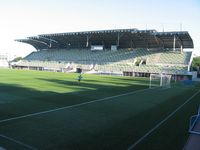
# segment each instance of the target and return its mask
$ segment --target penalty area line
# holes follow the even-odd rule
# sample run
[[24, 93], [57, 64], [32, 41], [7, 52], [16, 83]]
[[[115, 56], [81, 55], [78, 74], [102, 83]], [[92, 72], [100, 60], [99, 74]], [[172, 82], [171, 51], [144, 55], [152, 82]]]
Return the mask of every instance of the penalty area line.
[[195, 93], [182, 104], [178, 107], [166, 117], [151, 129], [145, 134], [140, 138], [126, 150], [132, 150], [139, 144], [148, 136], [152, 133], [164, 123], [170, 118], [175, 115], [176, 112], [178, 111], [191, 100], [197, 95], [200, 93], [200, 90], [199, 90]]
[[153, 90], [152, 89], [146, 88], [147, 89], [143, 89], [130, 92], [126, 93], [113, 96], [106, 97], [104, 98], [98, 99], [91, 101], [81, 103], [68, 106], [57, 108], [49, 110], [33, 113], [31, 113], [29, 114], [16, 117], [14, 117], [6, 119], [0, 120], [0, 123], [3, 123], [15, 120], [31, 117], [38, 116], [43, 114], [47, 114], [49, 113], [58, 111], [67, 109], [74, 108], [86, 105], [93, 103], [98, 102], [109, 100], [111, 99], [120, 97], [133, 94], [149, 90]]
[[20, 141], [7, 136], [0, 134], [0, 137], [12, 142], [16, 143], [17, 144], [22, 146], [31, 150], [37, 150], [37, 149], [31, 146]]

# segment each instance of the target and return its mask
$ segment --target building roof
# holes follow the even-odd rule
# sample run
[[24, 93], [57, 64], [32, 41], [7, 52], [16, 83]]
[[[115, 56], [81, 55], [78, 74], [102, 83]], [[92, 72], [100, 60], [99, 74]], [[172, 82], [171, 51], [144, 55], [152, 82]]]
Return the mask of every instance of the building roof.
[[110, 48], [112, 45], [116, 45], [120, 48], [173, 48], [175, 45], [175, 48], [193, 48], [193, 41], [188, 32], [187, 31], [163, 32], [158, 32], [155, 30], [139, 30], [134, 28], [132, 29], [126, 29], [104, 30], [91, 31], [77, 32], [56, 33], [48, 34], [43, 34], [36, 36], [28, 37], [25, 39], [18, 39], [14, 41], [26, 43], [31, 45], [38, 50], [44, 49], [67, 48], [87, 48], [93, 45], [102, 45], [106, 48]]

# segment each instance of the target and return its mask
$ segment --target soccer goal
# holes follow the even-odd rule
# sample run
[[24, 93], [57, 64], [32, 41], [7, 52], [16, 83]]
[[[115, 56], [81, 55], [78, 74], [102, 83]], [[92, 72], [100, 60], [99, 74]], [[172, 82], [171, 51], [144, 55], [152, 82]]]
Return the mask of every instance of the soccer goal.
[[189, 133], [200, 135], [200, 131], [198, 127], [200, 124], [200, 105], [198, 111], [197, 115], [191, 116], [190, 120]]
[[158, 87], [170, 88], [171, 86], [171, 75], [163, 74], [150, 74], [150, 77], [149, 88]]

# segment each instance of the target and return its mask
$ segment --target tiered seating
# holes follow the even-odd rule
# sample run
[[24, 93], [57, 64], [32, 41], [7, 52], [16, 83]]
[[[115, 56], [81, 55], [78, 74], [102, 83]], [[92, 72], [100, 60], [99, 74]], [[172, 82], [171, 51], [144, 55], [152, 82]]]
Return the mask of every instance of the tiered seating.
[[176, 52], [164, 52], [166, 53], [161, 53], [159, 61], [159, 63], [166, 64], [185, 64], [187, 65], [189, 61], [191, 56], [191, 52], [184, 53]]
[[54, 68], [59, 68], [57, 69], [62, 68], [66, 68], [64, 67], [68, 66], [68, 64], [63, 62], [51, 61], [28, 61], [24, 60], [26, 61], [22, 61], [18, 63], [19, 66], [23, 66], [34, 67], [39, 67]]
[[[69, 50], [61, 49], [52, 49], [50, 50], [43, 50], [36, 52], [34, 52], [29, 55], [22, 61], [17, 65], [21, 66], [25, 66], [40, 67], [61, 69], [64, 68], [70, 68], [72, 69], [77, 68], [81, 68], [87, 70], [96, 69], [94, 70], [117, 72], [129, 71], [138, 72], [161, 73], [159, 72], [167, 71], [171, 73], [183, 73], [187, 72], [187, 67], [189, 63], [191, 55], [191, 52], [183, 53], [179, 52], [167, 51], [154, 51], [143, 49], [137, 49], [131, 50], [125, 49], [121, 49], [117, 51], [106, 50], [102, 51], [93, 51], [86, 49], [80, 49], [82, 50], [74, 49]], [[136, 64], [137, 61], [137, 66]]]

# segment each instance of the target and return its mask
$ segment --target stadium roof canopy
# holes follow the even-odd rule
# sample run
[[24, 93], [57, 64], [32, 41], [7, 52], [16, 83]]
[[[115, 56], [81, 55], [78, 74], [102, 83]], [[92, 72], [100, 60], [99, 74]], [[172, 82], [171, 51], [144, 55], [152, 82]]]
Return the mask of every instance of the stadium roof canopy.
[[118, 29], [114, 30], [103, 30], [95, 31], [75, 32], [59, 33], [47, 34], [43, 34], [36, 36], [28, 37], [25, 39], [18, 39], [14, 41], [26, 43], [31, 45], [38, 50], [44, 49], [67, 48], [87, 48], [93, 45], [102, 45], [106, 48], [110, 48], [112, 45], [116, 45], [120, 48], [175, 48], [193, 48], [193, 41], [188, 32], [187, 31], [167, 32], [158, 32], [155, 30], [148, 30], [128, 29]]

